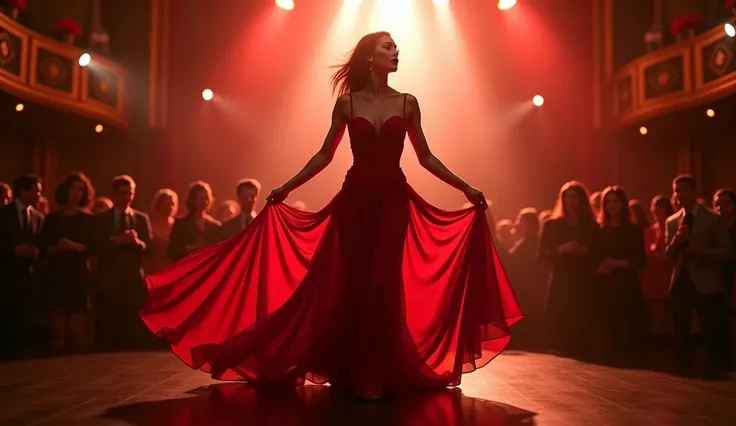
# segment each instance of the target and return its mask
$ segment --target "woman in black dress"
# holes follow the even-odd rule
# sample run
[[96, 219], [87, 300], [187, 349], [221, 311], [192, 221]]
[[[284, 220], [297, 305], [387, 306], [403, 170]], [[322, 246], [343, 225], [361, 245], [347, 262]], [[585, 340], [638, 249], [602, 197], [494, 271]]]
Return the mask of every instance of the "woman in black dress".
[[94, 224], [92, 216], [86, 209], [94, 197], [94, 190], [88, 178], [81, 172], [69, 174], [55, 190], [55, 199], [61, 209], [46, 216], [41, 234], [42, 247], [48, 258], [45, 274], [45, 301], [51, 315], [51, 349], [54, 354], [63, 354], [68, 351], [79, 352], [84, 349], [85, 335], [84, 331], [85, 313], [88, 307], [88, 297], [91, 281], [91, 276], [88, 260], [91, 245], [94, 238]]
[[554, 348], [563, 355], [587, 359], [592, 355], [594, 294], [595, 269], [597, 265], [595, 257], [599, 228], [596, 222], [586, 189], [578, 182], [572, 181], [567, 183], [561, 188], [553, 217], [544, 224], [538, 255], [539, 260], [552, 264], [546, 311], [547, 323]]
[[196, 181], [190, 187], [186, 199], [187, 215], [176, 219], [171, 231], [167, 252], [170, 259], [176, 261], [206, 246], [219, 242], [221, 223], [210, 216], [208, 212], [214, 200], [211, 188], [206, 182]]
[[597, 291], [599, 298], [598, 306], [600, 333], [602, 340], [603, 357], [606, 362], [618, 364], [628, 364], [638, 361], [646, 324], [645, 305], [639, 273], [646, 265], [646, 256], [643, 228], [632, 222], [628, 208], [629, 204], [627, 195], [623, 189], [617, 186], [610, 186], [604, 190], [599, 221], [601, 225], [598, 258], [600, 262], [597, 268]]

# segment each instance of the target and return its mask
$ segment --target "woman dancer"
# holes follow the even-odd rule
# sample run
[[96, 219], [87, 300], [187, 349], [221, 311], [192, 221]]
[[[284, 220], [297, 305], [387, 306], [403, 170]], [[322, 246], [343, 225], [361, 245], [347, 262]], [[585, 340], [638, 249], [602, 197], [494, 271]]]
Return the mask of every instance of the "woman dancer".
[[[333, 76], [333, 87], [338, 93], [330, 127], [322, 147], [299, 173], [269, 194], [267, 207], [241, 235], [199, 251], [160, 272], [147, 277], [150, 294], [141, 316], [154, 333], [169, 340], [175, 353], [190, 366], [210, 372], [214, 379], [245, 380], [254, 384], [291, 386], [309, 381], [346, 389], [366, 399], [380, 399], [385, 392], [460, 384], [460, 375], [484, 366], [510, 342], [509, 326], [521, 318], [520, 310], [498, 258], [484, 214], [484, 195], [451, 172], [431, 153], [421, 127], [421, 115], [417, 98], [388, 87], [388, 75], [398, 69], [398, 50], [389, 33], [379, 32], [362, 37], [349, 59]], [[299, 211], [282, 203], [289, 193], [312, 178], [329, 164], [346, 128], [349, 133], [354, 162], [339, 193], [326, 207], [315, 213]], [[463, 193], [475, 207], [455, 212], [443, 211], [425, 202], [407, 183], [399, 164], [407, 131], [422, 166]]]

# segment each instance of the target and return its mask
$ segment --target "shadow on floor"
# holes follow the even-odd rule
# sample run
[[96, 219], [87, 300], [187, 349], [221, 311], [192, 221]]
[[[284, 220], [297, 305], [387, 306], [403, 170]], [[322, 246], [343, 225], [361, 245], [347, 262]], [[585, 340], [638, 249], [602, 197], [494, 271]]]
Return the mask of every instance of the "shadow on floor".
[[189, 391], [192, 397], [128, 404], [109, 409], [102, 417], [127, 421], [132, 425], [147, 426], [255, 425], [260, 426], [359, 426], [363, 425], [408, 426], [502, 426], [533, 425], [535, 413], [507, 405], [465, 396], [460, 389], [448, 389], [389, 396], [378, 402], [366, 402], [358, 400], [351, 395], [332, 390], [325, 386], [304, 386], [287, 390], [276, 390], [255, 388], [245, 384], [218, 384]]

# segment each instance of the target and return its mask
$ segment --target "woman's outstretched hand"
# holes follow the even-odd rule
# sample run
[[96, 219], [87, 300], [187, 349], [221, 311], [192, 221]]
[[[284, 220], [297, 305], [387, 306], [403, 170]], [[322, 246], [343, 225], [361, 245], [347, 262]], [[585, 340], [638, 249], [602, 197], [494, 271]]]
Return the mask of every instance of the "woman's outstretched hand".
[[289, 193], [282, 185], [272, 190], [266, 199], [268, 204], [277, 204], [281, 203], [288, 197]]
[[469, 186], [465, 189], [464, 194], [470, 203], [477, 207], [482, 207], [487, 208], [487, 202], [485, 197], [481, 191], [471, 186]]

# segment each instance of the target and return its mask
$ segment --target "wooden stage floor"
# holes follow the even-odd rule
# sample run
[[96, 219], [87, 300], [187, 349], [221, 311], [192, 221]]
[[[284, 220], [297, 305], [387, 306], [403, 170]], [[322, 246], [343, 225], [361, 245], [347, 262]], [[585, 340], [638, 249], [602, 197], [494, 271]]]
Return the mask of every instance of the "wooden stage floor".
[[583, 363], [550, 355], [510, 352], [504, 354], [485, 368], [465, 376], [461, 389], [390, 397], [380, 402], [361, 402], [326, 387], [306, 386], [291, 391], [254, 389], [246, 385], [213, 382], [206, 374], [191, 370], [167, 351], [98, 354], [0, 363], [0, 425], [115, 425], [188, 426], [230, 425], [279, 426], [326, 425], [353, 426], [363, 425], [438, 426], [566, 425], [575, 426], [663, 426], [736, 425], [736, 382], [713, 382], [678, 378], [659, 372], [619, 369]]

